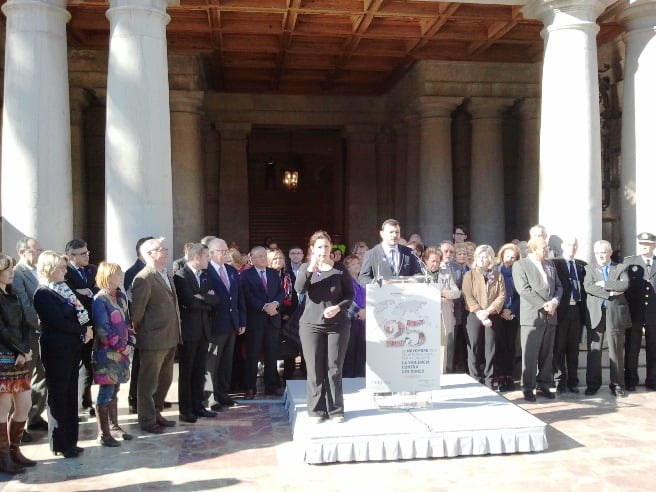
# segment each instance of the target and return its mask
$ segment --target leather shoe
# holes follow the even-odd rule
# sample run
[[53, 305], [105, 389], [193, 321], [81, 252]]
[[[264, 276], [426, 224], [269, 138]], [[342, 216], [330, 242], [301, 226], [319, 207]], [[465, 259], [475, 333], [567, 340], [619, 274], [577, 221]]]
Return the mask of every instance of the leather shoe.
[[524, 400], [525, 400], [529, 402], [536, 402], [536, 397], [533, 391], [525, 391], [523, 392]]
[[213, 418], [217, 416], [217, 412], [216, 412], [203, 408], [196, 410], [192, 413], [197, 417], [208, 418]]
[[618, 385], [612, 385], [610, 388], [612, 394], [616, 397], [624, 397], [627, 395], [626, 394], [622, 387]]
[[246, 390], [244, 398], [246, 400], [253, 400], [255, 396], [254, 391], [251, 389], [247, 389], [249, 390]]
[[55, 456], [63, 455], [65, 459], [66, 458], [76, 458], [80, 455], [79, 454], [75, 448], [71, 448], [64, 451], [52, 451]]
[[538, 393], [539, 394], [548, 399], [555, 399], [555, 395], [551, 392], [549, 388], [545, 387], [539, 387], [537, 391]]
[[224, 411], [223, 405], [219, 403], [215, 403], [210, 407], [212, 411], [216, 412], [220, 412]]
[[149, 426], [142, 427], [142, 431], [143, 430], [147, 432], [155, 434], [163, 434], [165, 430], [165, 428], [157, 423], [156, 423]]
[[266, 390], [265, 393], [267, 395], [283, 396], [284, 390], [283, 388], [276, 388], [272, 390]]
[[645, 389], [649, 391], [656, 391], [656, 386], [652, 385], [649, 385], [645, 384]]
[[156, 422], [159, 426], [164, 427], [171, 427], [175, 426], [175, 421], [169, 420], [160, 415], [156, 417]]
[[636, 391], [636, 385], [634, 384], [627, 384], [626, 386], [626, 390], [629, 391]]
[[228, 398], [224, 398], [220, 399], [219, 400], [220, 405], [227, 407], [235, 406], [236, 405], [236, 401], [233, 399], [229, 397]]
[[569, 392], [577, 394], [579, 393], [579, 390], [577, 386], [571, 385], [568, 387]]
[[598, 389], [594, 389], [589, 387], [587, 387], [585, 391], [585, 395], [589, 396], [594, 395], [598, 392]]
[[180, 414], [179, 416], [179, 420], [183, 422], [191, 423], [195, 423], [197, 422], [197, 418], [195, 415], [191, 414]]
[[33, 439], [31, 435], [28, 431], [25, 430], [21, 439], [21, 443], [26, 444], [24, 443], [29, 443], [33, 441]]
[[167, 401], [164, 401], [163, 403], [163, 407], [167, 409], [172, 407], [172, 403]]
[[47, 431], [48, 429], [48, 423], [44, 420], [40, 420], [40, 421], [28, 424], [27, 428], [30, 430], [35, 431], [33, 430], [42, 431]]

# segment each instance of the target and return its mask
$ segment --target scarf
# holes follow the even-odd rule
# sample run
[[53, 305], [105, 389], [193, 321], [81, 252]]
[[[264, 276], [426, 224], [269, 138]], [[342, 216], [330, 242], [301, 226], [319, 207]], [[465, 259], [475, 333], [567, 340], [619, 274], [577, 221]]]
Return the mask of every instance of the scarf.
[[66, 299], [67, 303], [73, 307], [76, 311], [78, 322], [83, 326], [89, 323], [90, 319], [89, 315], [87, 311], [74, 293], [65, 282], [61, 282], [57, 283], [53, 282], [49, 282], [48, 287]]

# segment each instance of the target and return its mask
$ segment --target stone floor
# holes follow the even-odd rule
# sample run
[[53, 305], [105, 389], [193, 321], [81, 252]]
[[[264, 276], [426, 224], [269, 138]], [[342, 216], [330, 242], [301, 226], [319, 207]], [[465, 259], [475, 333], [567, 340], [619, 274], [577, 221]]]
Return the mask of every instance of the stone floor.
[[[122, 393], [121, 421], [136, 437], [119, 448], [100, 447], [95, 441], [95, 419], [80, 424], [81, 445], [86, 451], [77, 459], [56, 458], [49, 452], [44, 433], [34, 433], [38, 442], [23, 447], [24, 454], [39, 461], [35, 468], [13, 477], [0, 474], [0, 491], [155, 491], [164, 490], [201, 491], [225, 489], [244, 490], [396, 491], [457, 490], [549, 491], [650, 491], [656, 489], [656, 394], [641, 387], [626, 398], [614, 399], [606, 387], [593, 397], [568, 394], [549, 401], [539, 397], [537, 403], [525, 404], [518, 390], [505, 396], [549, 424], [547, 432], [549, 450], [541, 453], [389, 462], [348, 463], [315, 466], [306, 464], [292, 441], [291, 430], [280, 399], [267, 396], [226, 410], [213, 420], [202, 419], [196, 424], [179, 423], [164, 435], [152, 435], [139, 431], [135, 416], [126, 412], [126, 387]], [[176, 404], [164, 416], [178, 419]], [[170, 401], [175, 401], [176, 387], [174, 383], [169, 394]]]

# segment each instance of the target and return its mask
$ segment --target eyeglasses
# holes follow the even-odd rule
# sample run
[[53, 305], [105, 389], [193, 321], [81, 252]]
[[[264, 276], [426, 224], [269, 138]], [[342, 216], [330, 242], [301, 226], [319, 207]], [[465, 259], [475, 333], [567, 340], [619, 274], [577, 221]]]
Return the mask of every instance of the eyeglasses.
[[168, 248], [162, 247], [154, 249], [148, 251], [150, 252], [148, 253], [153, 252], [157, 252], [159, 253], [168, 252]]
[[89, 256], [91, 252], [89, 250], [85, 251], [76, 253], [70, 253], [70, 256]]
[[466, 236], [467, 235], [463, 232], [455, 232], [454, 235], [462, 236]]
[[218, 252], [222, 254], [225, 254], [229, 252], [229, 250], [227, 249], [215, 249], [210, 251], [211, 252]]
[[302, 256], [303, 252], [301, 251], [293, 251], [288, 254], [293, 255], [297, 255], [301, 254]]

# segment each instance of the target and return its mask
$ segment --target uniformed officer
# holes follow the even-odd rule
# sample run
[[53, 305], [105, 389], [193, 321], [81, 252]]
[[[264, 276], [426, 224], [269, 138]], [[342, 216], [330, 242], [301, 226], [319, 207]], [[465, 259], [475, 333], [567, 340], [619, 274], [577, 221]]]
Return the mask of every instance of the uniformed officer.
[[625, 257], [624, 262], [627, 266], [627, 271], [630, 277], [630, 287], [626, 293], [631, 315], [632, 327], [626, 331], [625, 354], [626, 365], [625, 370], [626, 390], [634, 391], [638, 382], [638, 361], [644, 328], [646, 344], [646, 362], [647, 370], [645, 384], [647, 389], [656, 390], [656, 259], [653, 254], [656, 247], [656, 235], [648, 232], [643, 232], [637, 235], [638, 244], [636, 256]]

